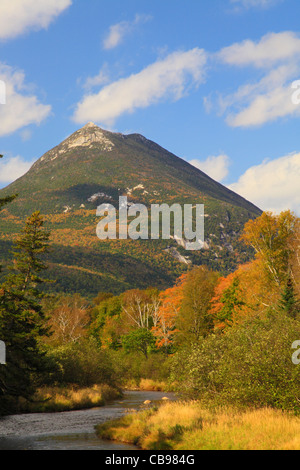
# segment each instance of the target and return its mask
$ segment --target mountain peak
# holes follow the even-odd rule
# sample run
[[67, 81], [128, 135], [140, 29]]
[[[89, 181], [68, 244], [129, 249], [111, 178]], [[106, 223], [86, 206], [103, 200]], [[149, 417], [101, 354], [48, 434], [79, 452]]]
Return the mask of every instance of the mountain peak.
[[[98, 292], [122, 292], [126, 289], [169, 286], [174, 284], [176, 277], [186, 263], [196, 265], [207, 264], [210, 268], [223, 272], [249, 260], [250, 253], [240, 242], [240, 235], [245, 223], [251, 218], [261, 215], [261, 211], [252, 204], [212, 179], [196, 168], [154, 142], [137, 133], [126, 135], [104, 130], [90, 121], [42, 156], [25, 175], [0, 192], [1, 198], [11, 194], [19, 194], [18, 198], [10, 204], [0, 219], [0, 251], [9, 239], [14, 239], [24, 219], [32, 213], [32, 208], [42, 211], [53, 242], [53, 252], [49, 254], [49, 268], [57, 281], [55, 290], [64, 292], [66, 287], [79, 289], [79, 293], [96, 296]], [[181, 204], [205, 204], [205, 244], [202, 250], [186, 253], [178, 250], [177, 243], [185, 250], [182, 240], [154, 240], [148, 243], [144, 239], [133, 243], [121, 240], [100, 241], [95, 232], [99, 221], [96, 210], [99, 205], [110, 203], [117, 209], [121, 196], [127, 196], [128, 208], [137, 203], [150, 208], [152, 204]], [[173, 218], [170, 224], [173, 228]]]
[[110, 151], [114, 148], [114, 143], [109, 139], [107, 131], [104, 130], [92, 122], [88, 122], [85, 126], [78, 130], [68, 137], [65, 141], [60, 144], [63, 148], [64, 152], [72, 148], [79, 147], [89, 147], [95, 143], [99, 144], [103, 148], [101, 150]]
[[57, 159], [63, 156], [69, 151], [78, 147], [82, 147], [89, 148], [93, 146], [93, 145], [97, 145], [102, 151], [111, 152], [116, 145], [109, 139], [108, 132], [102, 129], [92, 122], [88, 122], [85, 126], [76, 131], [68, 137], [60, 144], [49, 151], [33, 164], [32, 168], [38, 168], [41, 163], [48, 163]]
[[99, 125], [98, 127], [95, 123], [91, 122], [88, 122], [82, 129], [88, 128], [92, 128], [94, 127], [99, 128]]
[[95, 143], [100, 144], [103, 150], [107, 151], [111, 151], [114, 147], [114, 143], [109, 139], [107, 135], [107, 131], [105, 131], [92, 122], [89, 122], [83, 127], [74, 133], [62, 143], [64, 150], [68, 150], [75, 147], [89, 147]]

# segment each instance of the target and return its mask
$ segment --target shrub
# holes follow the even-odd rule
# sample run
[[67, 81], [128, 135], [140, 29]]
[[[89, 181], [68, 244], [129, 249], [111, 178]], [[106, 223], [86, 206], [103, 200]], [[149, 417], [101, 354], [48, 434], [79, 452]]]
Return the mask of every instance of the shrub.
[[59, 347], [48, 352], [49, 357], [56, 365], [56, 371], [52, 377], [52, 383], [57, 382], [61, 384], [75, 384], [84, 387], [90, 386], [96, 384], [106, 384], [117, 387], [118, 383], [117, 377], [108, 354], [104, 351], [99, 349], [95, 340], [91, 338], [87, 340], [81, 340], [80, 342]]
[[188, 349], [178, 352], [173, 361], [171, 374], [178, 384], [178, 389], [185, 397], [204, 399], [220, 404], [230, 404], [256, 407], [267, 406], [300, 412], [300, 366], [293, 365], [292, 358], [292, 344], [295, 340], [300, 339], [300, 322], [279, 314], [270, 316], [264, 320], [257, 320], [227, 330], [225, 334], [217, 336], [213, 335]]
[[170, 371], [170, 358], [159, 352], [150, 354], [146, 360], [145, 356], [140, 352], [130, 353], [126, 353], [122, 350], [118, 351], [113, 351], [111, 350], [107, 353], [109, 354], [115, 371], [118, 377], [122, 382], [123, 386], [127, 386], [130, 382], [132, 386], [138, 387], [143, 379], [152, 380], [157, 383], [168, 382]]

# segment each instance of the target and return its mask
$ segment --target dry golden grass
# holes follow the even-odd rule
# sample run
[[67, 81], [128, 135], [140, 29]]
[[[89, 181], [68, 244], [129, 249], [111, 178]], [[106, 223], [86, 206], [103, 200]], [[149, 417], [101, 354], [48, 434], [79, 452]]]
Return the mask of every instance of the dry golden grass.
[[91, 387], [81, 388], [73, 386], [67, 387], [43, 387], [37, 391], [34, 397], [34, 402], [29, 404], [25, 402], [22, 406], [22, 411], [39, 412], [45, 412], [66, 411], [104, 406], [103, 405], [110, 401], [120, 397], [120, 393], [118, 391], [107, 385], [95, 385]]
[[144, 379], [142, 378], [138, 385], [135, 381], [127, 382], [125, 386], [125, 388], [128, 390], [152, 391], [164, 391], [167, 389], [167, 385], [165, 382], [152, 380], [153, 379]]
[[269, 409], [250, 410], [241, 412], [231, 409], [208, 410], [202, 407], [200, 403], [195, 402], [168, 402], [159, 407], [126, 416], [120, 420], [98, 426], [97, 431], [99, 436], [111, 439], [134, 443], [143, 449], [160, 450], [166, 449], [183, 450], [300, 450], [300, 418], [288, 413], [277, 410]]

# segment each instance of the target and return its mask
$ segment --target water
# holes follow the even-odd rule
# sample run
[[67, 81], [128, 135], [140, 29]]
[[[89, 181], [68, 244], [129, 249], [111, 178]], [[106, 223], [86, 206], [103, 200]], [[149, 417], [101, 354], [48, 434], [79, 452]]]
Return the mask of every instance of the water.
[[122, 399], [106, 406], [92, 409], [67, 412], [53, 413], [38, 413], [8, 416], [0, 419], [0, 450], [136, 450], [135, 446], [126, 445], [109, 441], [98, 439], [95, 433], [95, 425], [102, 423], [108, 420], [118, 418], [128, 411], [141, 408], [146, 400], [153, 402], [160, 401], [165, 395], [173, 401], [175, 398], [174, 394], [163, 392], [149, 392], [127, 391]]

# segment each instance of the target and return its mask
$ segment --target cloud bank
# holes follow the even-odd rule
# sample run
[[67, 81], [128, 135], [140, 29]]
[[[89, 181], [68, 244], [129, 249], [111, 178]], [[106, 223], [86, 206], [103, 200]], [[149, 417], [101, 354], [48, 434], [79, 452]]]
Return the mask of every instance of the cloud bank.
[[28, 87], [25, 82], [25, 75], [23, 71], [15, 69], [9, 66], [0, 63], [0, 80], [4, 82], [6, 90], [6, 104], [0, 105], [0, 137], [11, 134], [16, 131], [30, 124], [39, 124], [49, 116], [51, 112], [51, 106], [40, 103], [37, 97], [28, 90]]
[[299, 189], [300, 173], [300, 153], [295, 153], [270, 161], [264, 161], [259, 165], [251, 167], [241, 176], [237, 182], [228, 186], [229, 188], [255, 204], [263, 210], [268, 210], [278, 212], [289, 209], [300, 215], [300, 193]]
[[7, 158], [0, 159], [0, 184], [5, 185], [10, 183], [14, 181], [18, 178], [22, 176], [29, 170], [33, 163], [33, 162], [24, 161], [19, 155], [15, 157]]
[[47, 28], [52, 21], [72, 4], [72, 0], [1, 0], [0, 5], [0, 40], [6, 40], [15, 38], [18, 36], [31, 30], [38, 30]]
[[204, 81], [204, 73], [206, 61], [206, 53], [201, 49], [196, 48], [186, 52], [175, 52], [169, 55], [164, 59], [151, 64], [140, 72], [114, 82], [101, 89], [99, 93], [93, 94], [87, 94], [77, 106], [73, 118], [74, 122], [82, 124], [91, 121], [108, 125], [112, 125], [118, 117], [126, 113], [131, 113], [138, 109], [144, 108], [167, 99], [178, 100], [187, 94], [191, 87], [197, 87], [200, 83]]
[[293, 103], [291, 84], [300, 74], [300, 37], [293, 32], [269, 33], [256, 42], [249, 40], [234, 44], [223, 49], [215, 55], [216, 60], [228, 65], [238, 67], [253, 67], [263, 73], [263, 77], [258, 81], [242, 85], [236, 92], [230, 95], [219, 97], [217, 106], [220, 113], [225, 115], [226, 122], [232, 127], [240, 127], [245, 128], [263, 125], [283, 117], [300, 115], [300, 108]]

